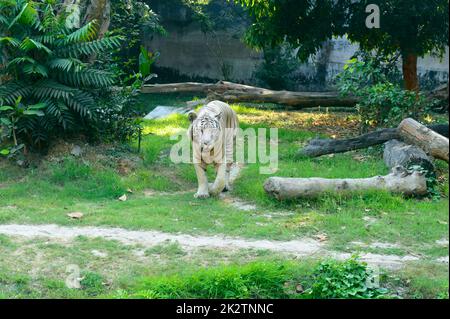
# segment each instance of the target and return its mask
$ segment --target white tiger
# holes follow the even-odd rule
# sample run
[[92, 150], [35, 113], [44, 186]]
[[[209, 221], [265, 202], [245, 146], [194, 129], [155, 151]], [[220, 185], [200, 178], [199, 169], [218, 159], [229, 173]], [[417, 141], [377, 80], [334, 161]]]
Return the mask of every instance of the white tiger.
[[[198, 190], [194, 197], [197, 198], [206, 198], [212, 195], [217, 195], [221, 192], [230, 190], [229, 179], [230, 169], [233, 162], [233, 147], [236, 134], [239, 125], [236, 113], [232, 110], [228, 104], [220, 101], [212, 101], [200, 109], [199, 113], [191, 112], [188, 115], [191, 124], [188, 131], [188, 135], [193, 144], [193, 159], [198, 181]], [[209, 185], [207, 180], [206, 171], [208, 164], [214, 164], [216, 171], [216, 178], [214, 183]]]

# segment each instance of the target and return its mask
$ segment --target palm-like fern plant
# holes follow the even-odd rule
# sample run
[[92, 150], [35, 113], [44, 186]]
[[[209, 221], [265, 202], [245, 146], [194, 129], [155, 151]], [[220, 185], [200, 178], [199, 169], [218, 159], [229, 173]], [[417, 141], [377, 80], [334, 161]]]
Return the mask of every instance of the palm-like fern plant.
[[57, 13], [50, 0], [0, 0], [0, 106], [13, 104], [20, 95], [26, 104], [45, 103], [44, 116], [27, 119], [22, 122], [20, 133], [30, 139], [33, 144], [47, 139], [48, 135], [78, 128], [86, 121], [92, 118], [96, 104], [94, 90], [111, 86], [114, 82], [113, 74], [96, 68], [90, 63], [91, 57], [103, 52], [111, 51], [120, 46], [120, 38], [112, 37], [96, 38], [96, 21], [90, 22], [77, 30], [66, 27], [66, 15]]

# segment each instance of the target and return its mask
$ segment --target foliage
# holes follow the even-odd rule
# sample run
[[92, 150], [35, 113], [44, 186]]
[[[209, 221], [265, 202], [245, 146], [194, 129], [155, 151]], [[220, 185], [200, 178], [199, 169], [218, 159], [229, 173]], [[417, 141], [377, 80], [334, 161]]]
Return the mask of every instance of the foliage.
[[369, 128], [378, 126], [385, 127], [392, 127], [398, 125], [405, 117], [411, 117], [421, 121], [428, 114], [426, 113], [436, 102], [428, 100], [423, 94], [401, 89], [399, 85], [394, 84], [389, 81], [391, 70], [385, 70], [378, 64], [372, 60], [364, 62], [354, 58], [347, 62], [343, 70], [337, 77], [337, 82], [340, 92], [345, 95], [351, 94], [361, 99], [357, 105], [357, 109], [361, 117], [362, 130], [366, 130]]
[[[124, 298], [146, 298], [150, 299], [167, 298], [202, 298], [206, 299], [229, 298], [311, 298], [315, 299], [336, 298], [380, 298], [387, 297], [388, 290], [383, 288], [375, 287], [373, 272], [366, 265], [353, 258], [342, 262], [332, 260], [321, 263], [315, 267], [312, 273], [307, 273], [296, 264], [287, 262], [255, 262], [242, 266], [235, 265], [204, 269], [190, 274], [173, 276], [144, 278], [135, 288], [135, 292], [119, 291], [117, 297]], [[303, 286], [309, 287], [303, 292]]]
[[97, 28], [94, 20], [78, 29], [68, 29], [65, 24], [65, 16], [57, 12], [50, 1], [10, 0], [2, 2], [0, 9], [0, 42], [2, 46], [4, 62], [0, 70], [3, 81], [0, 87], [0, 105], [12, 104], [20, 95], [25, 105], [45, 104], [44, 116], [22, 118], [16, 130], [21, 139], [32, 145], [47, 141], [50, 137], [83, 128], [87, 122], [93, 119], [96, 104], [94, 90], [108, 87], [114, 83], [113, 73], [99, 69], [89, 62], [92, 56], [115, 49], [119, 46], [120, 38], [116, 36], [96, 39]]
[[130, 294], [122, 291], [118, 297], [135, 298], [148, 298], [152, 299], [161, 298], [203, 298], [207, 299], [238, 298], [288, 298], [290, 294], [285, 287], [285, 283], [293, 279], [292, 266], [285, 263], [268, 263], [261, 262], [257, 263], [251, 263], [244, 266], [227, 266], [205, 269], [196, 272], [188, 275], [180, 276], [152, 277], [144, 279], [137, 287], [137, 292]]
[[129, 75], [138, 72], [139, 68], [139, 62], [138, 57], [141, 52], [141, 45], [143, 36], [150, 36], [155, 34], [162, 35], [166, 32], [159, 22], [159, 18], [144, 1], [132, 0], [120, 0], [118, 1], [112, 1], [112, 14], [110, 30], [112, 34], [120, 35], [125, 40], [120, 48], [114, 52], [112, 61], [120, 71], [120, 78], [124, 79]]
[[[139, 68], [140, 72], [129, 75], [123, 79], [124, 86], [119, 88], [115, 88], [101, 94], [101, 98], [98, 106], [95, 111], [97, 121], [94, 122], [90, 131], [91, 136], [110, 142], [115, 141], [128, 141], [138, 137], [141, 127], [140, 111], [142, 102], [138, 99], [141, 87], [144, 83], [157, 75], [151, 72], [153, 65], [159, 56], [159, 53], [153, 53], [147, 50], [141, 45], [139, 57]], [[115, 69], [118, 76], [122, 75], [121, 70]]]
[[298, 60], [293, 55], [290, 46], [280, 46], [282, 47], [270, 48], [266, 48], [264, 51], [264, 60], [258, 67], [254, 75], [257, 79], [261, 81], [263, 86], [276, 90], [287, 89], [294, 90], [294, 74], [299, 64]]
[[[347, 0], [300, 1], [296, 0], [233, 0], [246, 7], [248, 12], [254, 21], [246, 34], [246, 41], [251, 45], [258, 48], [263, 48], [268, 45], [274, 47], [286, 41], [299, 48], [298, 55], [301, 60], [306, 61], [309, 56], [318, 52], [324, 42], [335, 36], [347, 36], [350, 41], [357, 42], [364, 51], [369, 52], [374, 50], [386, 57], [399, 52], [404, 58], [411, 54], [417, 56], [423, 56], [431, 51], [442, 56], [448, 43], [449, 27], [448, 0], [415, 1], [405, 0], [363, 0], [359, 1]], [[365, 11], [368, 4], [377, 4], [381, 11], [381, 28], [368, 29], [364, 23], [369, 14]]]
[[159, 56], [159, 52], [154, 53], [147, 50], [146, 50], [144, 46], [141, 46], [140, 50], [139, 59], [139, 69], [140, 73], [145, 80], [143, 81], [148, 81], [146, 80], [150, 78], [155, 76], [156, 75], [151, 73], [152, 67], [152, 65], [155, 63]]
[[20, 95], [15, 101], [14, 105], [10, 106], [6, 105], [0, 106], [0, 124], [6, 128], [6, 133], [4, 137], [2, 136], [0, 140], [3, 139], [12, 139], [14, 143], [12, 147], [0, 150], [0, 155], [12, 157], [19, 151], [25, 146], [18, 143], [17, 135], [17, 131], [20, 127], [22, 121], [27, 120], [27, 118], [35, 116], [43, 116], [46, 114], [41, 110], [46, 107], [46, 103], [41, 103], [34, 105], [23, 105], [21, 102], [22, 98]]
[[105, 142], [128, 141], [137, 138], [140, 128], [140, 122], [139, 115], [136, 110], [141, 102], [138, 100], [139, 91], [143, 82], [141, 74], [139, 73], [127, 79], [133, 80], [132, 85], [112, 89], [107, 91], [100, 95], [98, 105], [94, 111], [95, 119], [91, 124], [89, 132], [90, 136]]
[[82, 289], [90, 296], [96, 296], [100, 294], [105, 290], [104, 281], [103, 277], [99, 274], [94, 272], [84, 272], [82, 275], [82, 279], [80, 282]]
[[372, 270], [367, 267], [367, 264], [360, 262], [353, 258], [343, 262], [337, 262], [332, 260], [321, 263], [315, 270], [313, 276], [313, 282], [312, 287], [305, 292], [313, 298], [318, 299], [344, 299], [377, 298], [386, 297], [387, 290], [382, 288], [377, 287], [374, 283], [375, 278]]

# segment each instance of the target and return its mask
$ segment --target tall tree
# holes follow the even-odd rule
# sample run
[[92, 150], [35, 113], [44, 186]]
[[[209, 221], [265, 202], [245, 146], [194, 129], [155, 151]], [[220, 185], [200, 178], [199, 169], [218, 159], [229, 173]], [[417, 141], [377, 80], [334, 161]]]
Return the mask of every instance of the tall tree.
[[98, 30], [97, 37], [102, 38], [108, 30], [111, 20], [111, 4], [110, 0], [62, 0], [62, 9], [72, 11], [72, 8], [78, 7], [77, 14], [80, 15], [77, 20], [84, 24], [88, 23], [94, 20], [98, 23]]
[[[335, 36], [347, 36], [350, 41], [357, 42], [363, 50], [370, 51], [375, 50], [387, 57], [396, 53], [401, 53], [403, 65], [403, 75], [405, 88], [411, 90], [419, 90], [417, 70], [417, 58], [430, 53], [442, 56], [448, 46], [449, 26], [449, 0], [411, 1], [407, 0], [250, 0], [233, 0], [246, 7], [254, 22], [248, 31], [246, 39], [251, 46], [262, 48], [267, 45], [276, 46], [286, 40], [299, 48], [298, 54], [300, 59], [305, 60], [312, 54], [317, 53], [323, 42]], [[371, 4], [375, 4], [379, 8], [380, 20], [380, 28], [368, 28], [366, 21], [372, 11], [366, 12], [366, 8]]]

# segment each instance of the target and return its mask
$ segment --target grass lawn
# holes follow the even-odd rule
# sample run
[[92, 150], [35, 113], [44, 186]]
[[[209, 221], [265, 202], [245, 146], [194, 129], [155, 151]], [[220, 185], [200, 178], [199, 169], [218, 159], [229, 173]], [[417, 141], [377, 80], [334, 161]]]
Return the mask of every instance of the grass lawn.
[[[87, 226], [118, 227], [134, 230], [155, 230], [167, 233], [213, 236], [222, 235], [252, 239], [288, 240], [320, 237], [326, 249], [346, 253], [367, 253], [404, 256], [417, 256], [420, 260], [409, 263], [396, 271], [384, 271], [383, 282], [394, 294], [403, 297], [448, 298], [448, 264], [436, 261], [448, 256], [448, 164], [438, 163], [440, 199], [425, 199], [408, 198], [383, 192], [355, 193], [337, 196], [330, 194], [314, 200], [302, 200], [280, 203], [266, 196], [262, 186], [268, 175], [259, 174], [259, 164], [246, 164], [227, 201], [222, 198], [194, 199], [196, 179], [193, 167], [187, 164], [172, 164], [169, 158], [169, 151], [172, 144], [171, 135], [188, 127], [187, 116], [175, 115], [166, 119], [145, 122], [141, 154], [136, 154], [136, 142], [121, 146], [85, 146], [83, 156], [75, 158], [66, 151], [51, 152], [38, 163], [22, 170], [4, 161], [0, 161], [0, 224], [55, 224], [67, 226]], [[215, 271], [226, 265], [233, 265], [228, 272], [235, 274], [240, 265], [248, 265], [250, 273], [273, 273], [273, 287], [278, 287], [281, 282], [302, 282], [307, 286], [313, 281], [310, 277], [318, 262], [317, 258], [297, 259], [292, 255], [258, 250], [229, 251], [204, 248], [194, 252], [185, 250], [175, 243], [149, 247], [126, 245], [110, 240], [79, 237], [71, 241], [56, 241], [42, 238], [32, 240], [0, 234], [0, 297], [95, 297], [102, 296], [127, 297], [138, 291], [141, 297], [161, 297], [174, 296], [171, 292], [155, 289], [163, 284], [153, 278], [175, 282], [189, 282], [199, 269]], [[276, 176], [299, 177], [367, 177], [387, 174], [380, 147], [312, 159], [296, 157], [296, 151], [309, 139], [316, 136], [345, 136], [356, 132], [357, 120], [355, 114], [290, 112], [280, 108], [265, 111], [257, 106], [233, 105], [239, 116], [242, 128], [279, 127], [279, 169]], [[85, 279], [83, 289], [67, 289], [64, 283], [68, 264], [78, 265]], [[179, 105], [193, 96], [158, 96], [152, 103], [144, 96], [143, 113], [157, 105]], [[280, 290], [266, 290], [268, 283], [262, 283], [251, 296], [268, 297], [291, 297]], [[81, 212], [85, 215], [80, 221], [66, 217], [69, 212]], [[234, 199], [251, 205], [251, 209], [245, 210], [235, 204]], [[273, 272], [273, 264], [285, 265], [286, 272]], [[126, 202], [117, 199], [127, 193]]]

